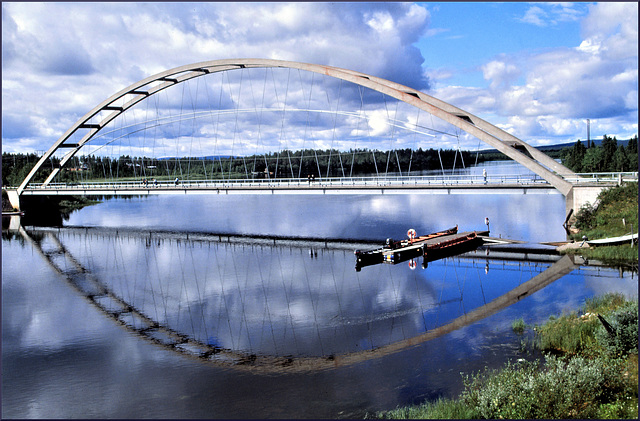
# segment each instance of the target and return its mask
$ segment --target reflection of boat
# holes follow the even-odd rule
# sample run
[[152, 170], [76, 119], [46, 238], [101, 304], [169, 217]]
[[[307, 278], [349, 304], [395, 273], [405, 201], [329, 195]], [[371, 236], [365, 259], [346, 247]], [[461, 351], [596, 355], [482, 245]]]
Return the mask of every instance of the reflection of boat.
[[[361, 267], [377, 264], [384, 262], [395, 263], [413, 258], [422, 255], [423, 251], [422, 247], [426, 241], [449, 235], [457, 234], [458, 226], [446, 230], [429, 234], [424, 236], [414, 237], [416, 231], [408, 230], [409, 240], [394, 241], [391, 239], [387, 239], [385, 245], [376, 249], [365, 251], [356, 250], [354, 253], [356, 256], [356, 270], [360, 270]], [[402, 255], [402, 260], [399, 259]]]

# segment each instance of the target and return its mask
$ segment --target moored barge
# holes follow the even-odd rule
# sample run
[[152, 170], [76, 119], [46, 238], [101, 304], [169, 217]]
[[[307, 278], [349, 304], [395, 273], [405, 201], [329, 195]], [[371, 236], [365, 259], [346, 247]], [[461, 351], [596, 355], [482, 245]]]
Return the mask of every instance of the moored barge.
[[[388, 238], [382, 247], [367, 251], [356, 250], [354, 253], [356, 257], [356, 270], [358, 271], [363, 267], [381, 263], [395, 264], [422, 256], [424, 257], [423, 268], [427, 262], [473, 250], [483, 243], [477, 231], [458, 233], [458, 226], [456, 227], [422, 236], [416, 237], [415, 230], [411, 229], [407, 233], [409, 240], [394, 241]], [[483, 235], [489, 232], [482, 232]]]
[[435, 244], [426, 244], [423, 253], [425, 263], [471, 251], [482, 245], [483, 241], [476, 231], [465, 233]]

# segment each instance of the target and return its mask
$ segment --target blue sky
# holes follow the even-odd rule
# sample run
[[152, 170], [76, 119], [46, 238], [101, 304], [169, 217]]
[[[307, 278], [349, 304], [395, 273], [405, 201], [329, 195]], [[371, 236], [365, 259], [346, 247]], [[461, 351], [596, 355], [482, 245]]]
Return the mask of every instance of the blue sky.
[[[586, 137], [586, 118], [591, 119], [592, 138], [608, 134], [624, 139], [637, 134], [638, 78], [638, 3], [494, 3], [490, 2], [412, 3], [359, 2], [343, 3], [203, 3], [37, 3], [3, 2], [2, 7], [2, 148], [9, 152], [44, 151], [79, 118], [113, 93], [150, 75], [185, 64], [225, 58], [271, 58], [330, 65], [364, 72], [418, 89], [483, 118], [534, 145], [570, 142]], [[371, 129], [382, 133], [385, 128], [371, 120]]]
[[[549, 16], [560, 13], [562, 9], [558, 6], [533, 5], [529, 3], [518, 3], [454, 2], [452, 3], [419, 3], [430, 10], [431, 22], [426, 34], [416, 44], [425, 59], [425, 63], [431, 68], [455, 68], [457, 74], [449, 83], [470, 86], [482, 86], [486, 84], [479, 69], [485, 63], [502, 54], [516, 55], [521, 52], [530, 53], [546, 49], [580, 45], [580, 17], [587, 13], [587, 3], [572, 4], [572, 9], [576, 11], [560, 21]], [[535, 7], [548, 9], [548, 20], [526, 19], [527, 12]]]

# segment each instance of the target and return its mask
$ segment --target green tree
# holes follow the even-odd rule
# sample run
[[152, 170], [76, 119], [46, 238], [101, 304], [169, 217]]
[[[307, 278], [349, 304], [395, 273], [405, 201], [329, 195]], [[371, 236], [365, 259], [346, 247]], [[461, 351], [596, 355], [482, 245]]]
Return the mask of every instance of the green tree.
[[633, 154], [633, 153], [637, 154], [638, 152], [637, 146], [638, 144], [638, 136], [636, 135], [630, 139], [627, 146], [627, 152]]
[[582, 172], [599, 172], [601, 171], [603, 159], [602, 158], [602, 148], [589, 148], [586, 152], [582, 164]]
[[621, 172], [629, 170], [628, 165], [627, 155], [624, 146], [620, 145], [616, 150], [613, 156], [612, 161], [612, 169], [617, 172]]
[[569, 151], [566, 155], [566, 161], [565, 165], [574, 171], [578, 172], [582, 171], [583, 164], [583, 160], [587, 150], [579, 139]]
[[604, 134], [603, 139], [601, 146], [602, 150], [602, 171], [606, 171], [608, 169], [612, 167], [614, 155], [618, 147], [616, 137], [610, 137]]
[[572, 147], [568, 147], [563, 150], [561, 156], [562, 163], [568, 168], [576, 172], [583, 172], [583, 163], [584, 157], [588, 149], [584, 146], [579, 139]]

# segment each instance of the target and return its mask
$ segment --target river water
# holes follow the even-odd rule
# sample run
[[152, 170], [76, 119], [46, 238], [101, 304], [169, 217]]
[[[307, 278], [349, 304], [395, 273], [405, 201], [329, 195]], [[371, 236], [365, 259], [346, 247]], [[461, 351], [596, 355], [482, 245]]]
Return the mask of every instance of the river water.
[[[458, 225], [461, 231], [486, 230], [485, 217], [490, 219], [491, 235], [534, 243], [564, 240], [565, 199], [559, 194], [498, 195], [164, 196], [108, 200], [72, 213], [61, 227], [31, 227], [2, 233], [2, 417], [7, 418], [316, 418], [361, 417], [371, 412], [443, 397], [455, 397], [462, 387], [462, 374], [502, 365], [507, 359], [532, 357], [519, 351], [521, 338], [511, 331], [511, 321], [522, 317], [529, 324], [543, 322], [549, 315], [578, 309], [587, 297], [611, 291], [637, 296], [637, 274], [544, 254], [529, 256], [496, 253], [483, 247], [475, 253], [431, 262], [427, 265], [383, 264], [355, 270], [354, 248], [370, 247], [366, 240], [401, 239], [411, 227], [421, 234]], [[563, 267], [562, 275], [549, 278], [547, 268]]]

